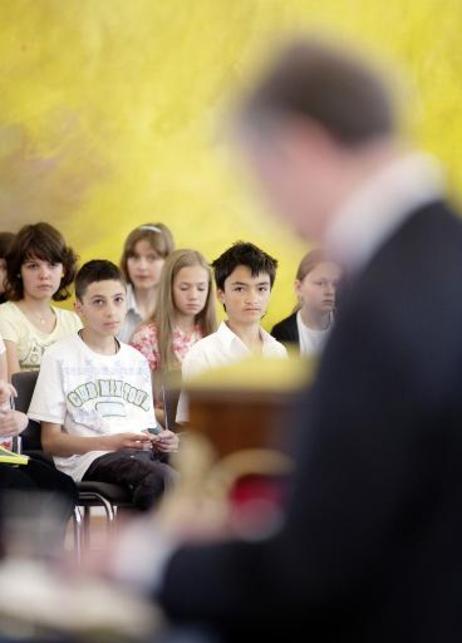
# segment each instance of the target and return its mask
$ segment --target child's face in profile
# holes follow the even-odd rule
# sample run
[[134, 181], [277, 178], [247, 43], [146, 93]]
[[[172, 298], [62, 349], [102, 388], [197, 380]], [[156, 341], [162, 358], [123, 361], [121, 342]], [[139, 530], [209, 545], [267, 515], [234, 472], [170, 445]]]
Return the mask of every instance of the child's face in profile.
[[165, 259], [160, 257], [147, 240], [141, 239], [135, 245], [133, 255], [127, 258], [127, 265], [130, 281], [135, 289], [140, 290], [153, 288], [158, 285]]
[[77, 299], [75, 305], [75, 309], [81, 318], [85, 329], [89, 330], [95, 335], [101, 337], [116, 336], [125, 318], [127, 308], [126, 301], [126, 290], [124, 284], [117, 280], [104, 280], [89, 284], [81, 299]]
[[335, 307], [337, 286], [340, 279], [341, 273], [339, 266], [335, 263], [325, 261], [316, 265], [301, 281], [297, 280], [295, 284], [296, 292], [301, 304], [301, 307], [316, 313], [327, 313], [333, 311]]
[[181, 316], [188, 317], [195, 317], [203, 310], [206, 303], [209, 287], [209, 276], [207, 271], [201, 265], [182, 267], [176, 275], [173, 282], [173, 299], [176, 310]]
[[236, 266], [234, 271], [228, 276], [224, 283], [224, 290], [218, 289], [217, 294], [220, 301], [226, 308], [226, 313], [230, 321], [240, 325], [258, 324], [266, 312], [268, 306], [271, 289], [270, 278], [267, 273], [260, 273], [253, 277], [248, 266]]

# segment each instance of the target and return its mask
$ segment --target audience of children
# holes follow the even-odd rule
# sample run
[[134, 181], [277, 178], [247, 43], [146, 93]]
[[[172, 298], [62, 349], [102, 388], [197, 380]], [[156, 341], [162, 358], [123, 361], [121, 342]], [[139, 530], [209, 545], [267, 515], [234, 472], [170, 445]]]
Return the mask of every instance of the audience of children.
[[127, 294], [127, 315], [119, 333], [119, 339], [127, 343], [139, 324], [149, 319], [155, 311], [160, 277], [165, 259], [173, 252], [175, 246], [172, 234], [168, 227], [161, 223], [148, 223], [135, 228], [128, 236], [125, 242], [120, 264], [121, 269], [128, 285]]
[[341, 268], [327, 257], [322, 249], [315, 249], [305, 255], [298, 266], [295, 283], [295, 289], [298, 299], [298, 303], [293, 313], [274, 326], [271, 333], [277, 340], [284, 343], [298, 345], [301, 355], [315, 355], [320, 352], [334, 323], [334, 316], [338, 283], [341, 277]]
[[51, 301], [62, 301], [71, 296], [68, 288], [73, 282], [75, 274], [77, 257], [72, 249], [67, 246], [62, 235], [51, 225], [43, 222], [24, 226], [15, 237], [6, 256], [7, 268], [6, 294], [8, 301], [0, 306], [0, 334], [5, 342], [9, 377], [17, 371], [39, 369], [44, 349], [59, 339], [77, 331], [81, 325], [79, 318], [74, 312], [56, 307], [51, 305]]
[[[15, 392], [4, 380], [17, 370], [40, 369], [28, 415], [41, 424], [43, 450], [54, 458], [56, 469], [43, 460], [31, 458], [26, 466], [16, 469], [3, 465], [0, 470], [0, 488], [44, 489], [63, 494], [66, 520], [71, 515], [77, 496], [75, 481], [90, 479], [126, 485], [133, 491], [133, 504], [142, 511], [154, 505], [176, 478], [167, 457], [179, 447], [178, 435], [160, 426], [154, 410], [151, 371], [158, 375], [180, 369], [185, 379], [210, 368], [235, 362], [253, 353], [265, 356], [286, 357], [286, 348], [261, 327], [276, 275], [277, 261], [251, 243], [237, 242], [212, 263], [218, 297], [228, 317], [217, 329], [211, 267], [200, 253], [192, 249], [175, 250], [171, 231], [161, 223], [142, 225], [132, 231], [125, 242], [120, 270], [108, 260], [93, 260], [83, 265], [75, 279], [76, 313], [52, 306], [50, 301], [65, 301], [75, 275], [77, 258], [60, 233], [47, 222], [24, 226], [17, 234], [0, 233], [0, 277], [7, 301], [0, 306], [0, 356], [0, 440], [19, 434], [28, 423], [25, 415], [7, 407], [6, 397]], [[301, 353], [313, 351], [321, 342], [311, 337], [324, 337], [333, 323], [336, 287], [341, 271], [318, 250], [305, 255], [297, 271], [296, 290], [299, 300], [297, 311], [272, 329], [275, 337], [284, 341], [299, 341]], [[181, 395], [177, 418], [181, 423], [188, 419], [186, 396]], [[132, 347], [123, 342], [131, 337]]]
[[174, 472], [166, 462], [166, 456], [178, 448], [178, 436], [170, 431], [161, 429], [157, 424], [153, 406], [151, 376], [147, 361], [139, 351], [117, 339], [126, 311], [126, 287], [120, 270], [108, 260], [95, 260], [85, 263], [77, 274], [75, 281], [76, 308], [84, 326], [79, 332], [57, 342], [45, 352], [28, 414], [31, 418], [41, 422], [42, 442], [45, 451], [53, 456], [57, 468], [78, 481], [88, 479], [125, 485], [133, 490], [133, 504], [142, 511], [150, 508], [161, 496], [174, 479]]
[[[218, 300], [222, 303], [228, 319], [220, 324], [217, 331], [200, 340], [192, 346], [183, 361], [182, 373], [185, 380], [206, 370], [238, 361], [254, 353], [269, 357], [287, 357], [286, 348], [262, 328], [261, 319], [266, 314], [272, 287], [276, 276], [277, 261], [251, 243], [237, 242], [212, 263], [214, 271]], [[188, 421], [187, 397], [182, 393], [179, 401], [176, 420], [180, 423]]]
[[5, 291], [6, 285], [6, 275], [7, 277], [6, 268], [6, 257], [9, 249], [14, 239], [15, 235], [9, 232], [0, 232], [0, 305], [6, 301]]

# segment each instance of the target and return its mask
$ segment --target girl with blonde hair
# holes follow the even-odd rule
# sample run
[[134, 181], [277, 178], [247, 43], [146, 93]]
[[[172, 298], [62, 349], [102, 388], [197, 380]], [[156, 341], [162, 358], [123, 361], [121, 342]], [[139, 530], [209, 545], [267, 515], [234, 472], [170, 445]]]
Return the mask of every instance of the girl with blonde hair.
[[191, 346], [200, 339], [216, 330], [215, 302], [211, 270], [205, 259], [199, 252], [189, 249], [181, 249], [175, 251], [166, 259], [160, 280], [156, 310], [150, 319], [135, 332], [130, 343], [146, 356], [152, 370], [169, 371], [179, 369], [184, 358]]

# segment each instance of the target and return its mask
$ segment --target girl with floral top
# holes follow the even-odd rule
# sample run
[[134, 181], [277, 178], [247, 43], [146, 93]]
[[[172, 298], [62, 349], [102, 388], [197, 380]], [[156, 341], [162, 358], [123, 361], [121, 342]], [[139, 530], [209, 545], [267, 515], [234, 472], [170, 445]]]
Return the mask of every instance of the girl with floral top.
[[188, 249], [182, 249], [173, 252], [165, 261], [159, 285], [158, 300], [155, 312], [149, 321], [142, 325], [133, 335], [130, 343], [146, 357], [152, 370], [170, 371], [179, 368], [190, 347], [201, 338], [215, 331], [216, 321], [211, 270], [203, 256], [199, 252]]

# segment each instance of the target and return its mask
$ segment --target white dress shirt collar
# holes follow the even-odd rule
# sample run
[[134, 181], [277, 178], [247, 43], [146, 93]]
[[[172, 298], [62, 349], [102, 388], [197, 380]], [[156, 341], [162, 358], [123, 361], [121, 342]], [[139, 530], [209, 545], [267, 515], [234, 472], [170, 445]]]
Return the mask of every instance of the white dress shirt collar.
[[326, 235], [326, 247], [331, 255], [351, 272], [357, 272], [367, 263], [370, 258], [415, 209], [441, 197], [444, 191], [444, 181], [442, 172], [439, 166], [430, 156], [414, 153], [402, 157], [388, 164], [365, 182], [334, 215]]
[[[246, 354], [250, 352], [248, 348], [239, 336], [231, 330], [226, 322], [222, 321], [217, 330], [217, 338], [225, 349], [226, 353], [233, 355], [240, 354]], [[262, 341], [262, 351], [264, 355], [269, 352], [272, 353], [272, 350], [276, 341], [270, 334], [261, 327], [260, 328], [260, 337]]]

